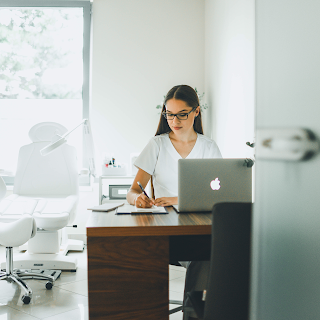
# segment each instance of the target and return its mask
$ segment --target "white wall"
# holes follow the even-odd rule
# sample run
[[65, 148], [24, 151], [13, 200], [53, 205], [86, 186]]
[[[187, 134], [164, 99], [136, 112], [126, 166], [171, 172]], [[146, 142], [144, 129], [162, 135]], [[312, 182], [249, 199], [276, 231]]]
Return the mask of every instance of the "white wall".
[[93, 0], [93, 36], [92, 59], [92, 110], [91, 114], [92, 126], [97, 152], [113, 152], [119, 162], [129, 162], [129, 156], [131, 152], [140, 152], [155, 133], [159, 119], [159, 111], [154, 107], [162, 102], [163, 97], [172, 86], [179, 84], [188, 84], [200, 90], [204, 89], [204, 1], [186, 0], [116, 0]]
[[208, 118], [208, 129], [211, 129], [211, 136], [217, 143], [224, 157], [251, 157], [253, 150], [246, 146], [245, 142], [254, 140], [254, 14], [254, 0], [205, 0], [205, 90], [207, 94], [208, 103], [212, 106]]
[[[92, 27], [92, 71], [91, 124], [94, 138], [97, 168], [100, 175], [101, 156], [103, 152], [113, 153], [118, 162], [129, 163], [130, 153], [141, 152], [146, 143], [154, 136], [159, 120], [159, 110], [155, 107], [162, 102], [163, 97], [172, 86], [179, 84], [188, 84], [202, 92], [204, 88], [204, 1], [186, 0], [93, 0]], [[78, 215], [75, 222], [77, 229], [68, 229], [68, 233], [77, 238], [76, 234], [86, 235], [85, 226], [90, 212], [87, 208], [93, 205], [98, 205], [98, 184], [94, 183], [92, 191], [81, 191]]]

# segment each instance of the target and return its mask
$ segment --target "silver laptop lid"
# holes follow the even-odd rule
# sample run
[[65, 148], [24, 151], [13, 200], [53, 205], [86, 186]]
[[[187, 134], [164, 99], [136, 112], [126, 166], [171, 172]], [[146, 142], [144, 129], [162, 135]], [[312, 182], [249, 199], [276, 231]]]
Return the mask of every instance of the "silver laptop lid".
[[247, 167], [244, 159], [180, 159], [178, 162], [178, 212], [204, 212], [211, 211], [214, 204], [218, 202], [252, 202], [252, 168]]

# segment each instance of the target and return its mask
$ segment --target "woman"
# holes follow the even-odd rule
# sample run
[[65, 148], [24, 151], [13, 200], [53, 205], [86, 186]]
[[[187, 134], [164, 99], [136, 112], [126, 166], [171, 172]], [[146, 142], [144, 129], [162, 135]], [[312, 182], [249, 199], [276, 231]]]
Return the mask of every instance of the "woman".
[[[214, 141], [203, 135], [200, 105], [197, 94], [194, 89], [186, 85], [180, 85], [172, 88], [167, 94], [165, 98], [157, 131], [155, 137], [151, 139], [147, 145], [136, 160], [134, 164], [138, 169], [135, 179], [127, 195], [128, 202], [136, 207], [147, 208], [153, 205], [160, 206], [170, 206], [178, 203], [178, 160], [182, 158], [221, 158], [221, 154], [218, 147]], [[140, 188], [137, 182], [139, 181], [144, 188], [152, 177], [155, 199], [150, 199], [142, 193]]]
[[[194, 89], [186, 85], [180, 85], [172, 88], [167, 94], [164, 101], [157, 131], [154, 138], [152, 138], [136, 160], [134, 164], [138, 169], [135, 179], [127, 195], [128, 202], [136, 207], [147, 208], [153, 205], [158, 206], [168, 206], [178, 204], [178, 160], [182, 158], [221, 158], [221, 154], [218, 147], [214, 141], [204, 136], [203, 132], [199, 99]], [[185, 299], [186, 297], [186, 292], [193, 290], [205, 290], [209, 268], [209, 261], [200, 262], [185, 261], [187, 262], [178, 262], [187, 269], [185, 288]], [[154, 191], [155, 198], [148, 198], [141, 190], [137, 182], [139, 181], [144, 189], [151, 178]], [[189, 305], [186, 300], [183, 305]], [[186, 312], [183, 319], [187, 319]]]

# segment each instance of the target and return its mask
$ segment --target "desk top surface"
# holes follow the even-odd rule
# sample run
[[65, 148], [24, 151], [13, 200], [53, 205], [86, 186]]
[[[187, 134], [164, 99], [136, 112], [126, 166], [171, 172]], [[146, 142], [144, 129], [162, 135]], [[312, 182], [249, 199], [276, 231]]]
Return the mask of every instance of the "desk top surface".
[[171, 207], [168, 208], [169, 214], [141, 215], [116, 215], [115, 211], [103, 212], [92, 211], [89, 218], [86, 226], [87, 230], [87, 236], [90, 237], [127, 236], [131, 236], [182, 235], [194, 235], [211, 234], [212, 215], [211, 213], [205, 214], [195, 213], [197, 214], [179, 214]]

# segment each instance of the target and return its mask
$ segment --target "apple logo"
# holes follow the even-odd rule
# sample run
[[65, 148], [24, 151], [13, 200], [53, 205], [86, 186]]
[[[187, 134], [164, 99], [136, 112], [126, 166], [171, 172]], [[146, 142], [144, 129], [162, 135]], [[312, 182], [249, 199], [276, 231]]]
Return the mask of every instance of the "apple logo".
[[212, 190], [219, 190], [220, 188], [220, 182], [218, 178], [215, 178], [217, 179], [211, 181], [210, 186]]

